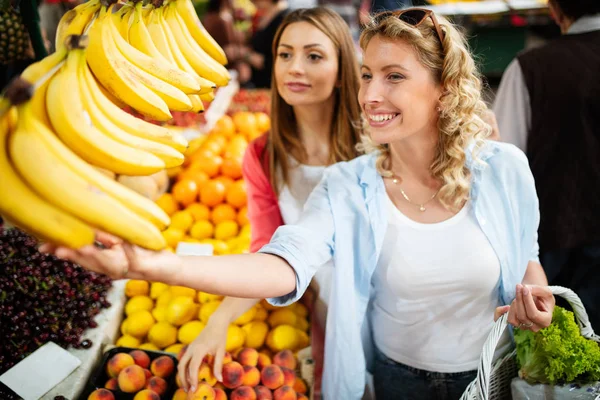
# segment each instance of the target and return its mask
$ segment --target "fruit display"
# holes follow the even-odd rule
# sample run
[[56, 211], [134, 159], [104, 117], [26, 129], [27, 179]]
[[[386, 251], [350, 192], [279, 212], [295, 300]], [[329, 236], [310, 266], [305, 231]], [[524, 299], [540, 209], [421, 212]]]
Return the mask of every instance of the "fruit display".
[[191, 141], [184, 166], [170, 171], [174, 181], [170, 191], [159, 198], [156, 202], [171, 219], [170, 227], [162, 232], [169, 249], [175, 251], [179, 242], [203, 243], [212, 245], [216, 255], [241, 253], [249, 250], [250, 232], [247, 216], [245, 183], [242, 178], [242, 159], [248, 143], [265, 132], [270, 128], [270, 118], [263, 113], [239, 112], [231, 116], [226, 115], [220, 118], [209, 133]]
[[27, 29], [23, 23], [21, 16], [13, 6], [12, 2], [5, 0], [0, 0], [0, 64], [7, 64], [15, 60], [30, 58], [31, 56], [29, 35]]
[[48, 341], [52, 341], [64, 348], [87, 348], [92, 345], [91, 341], [85, 338], [86, 329], [96, 327], [95, 317], [101, 310], [111, 305], [107, 300], [107, 293], [112, 284], [108, 277], [89, 272], [74, 264], [46, 254], [39, 253], [37, 249], [38, 243], [34, 238], [15, 228], [0, 228], [0, 375]]
[[[222, 297], [179, 286], [169, 286], [163, 283], [138, 280], [130, 280], [126, 283], [125, 292], [128, 299], [125, 305], [125, 317], [121, 325], [122, 336], [117, 340], [116, 345], [147, 350], [160, 350], [170, 353], [177, 354], [200, 334], [211, 316], [221, 304]], [[286, 307], [273, 307], [263, 300], [234, 321], [228, 328], [226, 343], [226, 350], [232, 353], [244, 347], [256, 349], [269, 354], [287, 349], [295, 351], [305, 348], [310, 344], [309, 333], [308, 309], [303, 300]]]
[[227, 112], [231, 115], [241, 111], [246, 111], [264, 113], [270, 116], [271, 98], [270, 90], [266, 89], [240, 89], [235, 95], [232, 100], [230, 108]]
[[[213, 365], [213, 357], [207, 355], [200, 367], [198, 378], [200, 382], [195, 392], [188, 395], [182, 388], [178, 389], [173, 396], [173, 400], [197, 399], [232, 400], [295, 400], [308, 399], [308, 388], [306, 382], [296, 374], [298, 362], [291, 350], [284, 350], [276, 353], [272, 356], [264, 352], [260, 352], [253, 348], [243, 348], [233, 354], [226, 353], [222, 370], [223, 382], [218, 382], [212, 373]], [[178, 386], [181, 383], [177, 379]]]
[[58, 26], [55, 53], [30, 66], [10, 85], [0, 103], [0, 170], [4, 178], [0, 183], [0, 191], [13, 194], [0, 198], [0, 213], [13, 224], [41, 239], [76, 248], [94, 243], [94, 229], [100, 229], [143, 247], [159, 251], [167, 246], [160, 231], [170, 225], [169, 217], [153, 202], [105, 175], [93, 167], [128, 176], [150, 175], [182, 164], [188, 143], [178, 131], [150, 123], [123, 110], [127, 106], [154, 120], [166, 121], [172, 118], [171, 110], [201, 112], [204, 108], [203, 101], [212, 101], [216, 87], [228, 84], [229, 79], [224, 52], [201, 25], [190, 0], [118, 3], [114, 0], [90, 0], [67, 12]]
[[177, 359], [173, 356], [158, 352], [122, 347], [118, 347], [110, 350], [106, 353], [94, 374], [90, 377], [87, 390], [81, 398], [92, 400], [126, 399], [137, 400], [152, 400], [171, 399], [177, 387], [175, 380], [177, 369]]

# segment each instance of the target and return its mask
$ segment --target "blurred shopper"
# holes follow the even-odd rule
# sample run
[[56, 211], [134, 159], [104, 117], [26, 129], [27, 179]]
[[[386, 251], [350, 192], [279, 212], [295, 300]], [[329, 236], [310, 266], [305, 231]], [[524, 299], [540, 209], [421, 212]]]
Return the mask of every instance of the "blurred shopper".
[[540, 258], [551, 284], [569, 287], [581, 297], [590, 316], [592, 326], [600, 330], [600, 195], [596, 192], [600, 186], [600, 0], [549, 0], [549, 7], [554, 20], [564, 35], [541, 47], [523, 53], [512, 62], [504, 73], [494, 105], [502, 140], [513, 143], [526, 152], [535, 180], [540, 203], [541, 220], [539, 230]]
[[57, 28], [61, 18], [68, 10], [79, 4], [82, 0], [43, 0], [39, 7], [40, 22], [42, 30], [45, 32], [47, 40], [49, 41], [49, 52], [51, 53], [55, 51], [55, 43]]

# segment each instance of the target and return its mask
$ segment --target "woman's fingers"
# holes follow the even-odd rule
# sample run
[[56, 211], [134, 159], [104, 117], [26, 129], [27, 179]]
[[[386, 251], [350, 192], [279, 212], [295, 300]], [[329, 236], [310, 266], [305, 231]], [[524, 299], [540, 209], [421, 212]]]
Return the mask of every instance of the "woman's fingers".
[[505, 306], [496, 307], [494, 317], [494, 321], [497, 321], [499, 318], [510, 310], [510, 306], [509, 305], [505, 305]]
[[96, 231], [96, 240], [106, 247], [109, 248], [115, 245], [123, 243], [122, 239], [103, 231]]
[[217, 379], [220, 383], [221, 382], [223, 381], [222, 376], [222, 371], [223, 361], [225, 353], [225, 348], [221, 346], [220, 346], [215, 353], [213, 370], [213, 374]]
[[191, 357], [187, 370], [188, 377], [189, 391], [193, 393], [195, 392], [198, 384], [198, 377], [199, 369], [203, 359], [206, 354], [206, 351], [199, 351], [195, 350]]

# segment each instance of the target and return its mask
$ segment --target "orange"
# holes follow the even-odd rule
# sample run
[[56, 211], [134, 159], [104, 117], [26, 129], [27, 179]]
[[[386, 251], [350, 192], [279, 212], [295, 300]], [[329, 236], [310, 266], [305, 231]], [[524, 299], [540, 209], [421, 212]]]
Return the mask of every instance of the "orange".
[[218, 132], [214, 132], [210, 134], [209, 133], [208, 140], [216, 143], [220, 146], [222, 147], [226, 145], [228, 141], [228, 137], [222, 133]]
[[200, 202], [210, 207], [213, 207], [221, 203], [225, 200], [226, 190], [225, 184], [219, 181], [215, 180], [211, 180], [206, 183], [202, 188], [200, 194]]
[[185, 232], [181, 230], [174, 228], [167, 228], [167, 229], [161, 232], [168, 245], [172, 248], [175, 249], [180, 241], [182, 241], [185, 236]]
[[194, 217], [190, 212], [186, 210], [181, 210], [183, 211], [179, 211], [172, 215], [170, 227], [173, 228], [178, 229], [184, 232], [188, 231], [192, 225], [194, 221]]
[[235, 134], [236, 130], [236, 127], [232, 118], [228, 115], [224, 115], [217, 121], [213, 129], [213, 132], [217, 132], [222, 133], [225, 137], [229, 137]]
[[228, 190], [231, 185], [232, 184], [234, 183], [234, 179], [231, 178], [226, 176], [218, 176], [220, 177], [216, 177], [214, 180], [222, 182], [225, 186], [226, 191]]
[[222, 155], [223, 160], [232, 159], [238, 158], [243, 159], [246, 150], [245, 146], [244, 148], [240, 148], [240, 147], [234, 144], [233, 146], [227, 145]]
[[231, 205], [227, 204], [220, 204], [213, 209], [211, 215], [211, 220], [214, 224], [218, 224], [224, 221], [235, 221], [237, 217], [236, 211]]
[[257, 130], [255, 131], [254, 131], [247, 133], [246, 137], [248, 140], [250, 142], [258, 138], [264, 134]]
[[195, 181], [200, 189], [204, 183], [210, 179], [208, 175], [205, 172], [198, 169], [193, 169], [189, 168], [184, 170], [177, 176], [177, 180], [189, 179]]
[[239, 208], [245, 206], [247, 202], [247, 198], [245, 182], [243, 180], [239, 180], [233, 183], [227, 192], [226, 197], [227, 202], [234, 207]]
[[204, 172], [211, 178], [215, 176], [219, 173], [220, 168], [223, 161], [219, 156], [205, 150], [206, 149], [202, 149], [193, 155], [191, 160], [192, 160], [190, 167], [192, 169], [199, 170]]
[[242, 177], [242, 160], [241, 156], [236, 158], [229, 158], [224, 160], [221, 166], [221, 174], [229, 177], [233, 179], [238, 179]]
[[215, 226], [215, 230], [214, 233], [215, 239], [220, 240], [226, 240], [237, 236], [239, 232], [239, 228], [236, 222], [232, 221], [223, 221]]
[[256, 116], [251, 112], [245, 111], [236, 112], [233, 116], [233, 121], [238, 132], [245, 134], [254, 130], [256, 130], [257, 125]]
[[202, 220], [195, 223], [192, 227], [190, 231], [190, 235], [195, 239], [201, 240], [211, 238], [214, 232], [214, 226], [210, 221]]
[[203, 204], [198, 203], [194, 203], [190, 205], [185, 209], [193, 216], [194, 221], [207, 220], [210, 218], [210, 214], [211, 214], [209, 207]]
[[237, 221], [240, 226], [245, 226], [243, 225], [249, 224], [249, 220], [247, 214], [247, 207], [245, 206], [239, 210], [237, 217]]
[[172, 193], [174, 197], [182, 206], [187, 206], [197, 201], [198, 194], [198, 186], [196, 182], [192, 180], [188, 179], [183, 179], [174, 184], [172, 189]]
[[170, 216], [176, 212], [179, 208], [178, 204], [173, 195], [169, 193], [165, 193], [156, 200], [156, 204], [166, 213]]
[[216, 155], [220, 155], [223, 150], [224, 150], [225, 144], [225, 143], [221, 144], [219, 141], [212, 139], [208, 139], [202, 144], [201, 149], [210, 151], [211, 152]]
[[257, 131], [261, 133], [265, 133], [269, 130], [271, 126], [271, 122], [269, 117], [266, 113], [262, 112], [257, 112], [255, 113], [256, 125]]

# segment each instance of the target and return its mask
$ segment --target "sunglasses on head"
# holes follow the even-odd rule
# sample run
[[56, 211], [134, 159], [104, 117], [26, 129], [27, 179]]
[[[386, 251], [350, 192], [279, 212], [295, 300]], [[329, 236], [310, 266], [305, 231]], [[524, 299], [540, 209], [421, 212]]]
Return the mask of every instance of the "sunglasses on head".
[[410, 8], [406, 9], [393, 11], [385, 11], [375, 15], [374, 22], [378, 24], [384, 19], [388, 17], [393, 16], [399, 19], [409, 25], [417, 27], [423, 23], [427, 18], [431, 18], [438, 37], [443, 47], [443, 40], [445, 36], [433, 11], [428, 9], [418, 8]]

